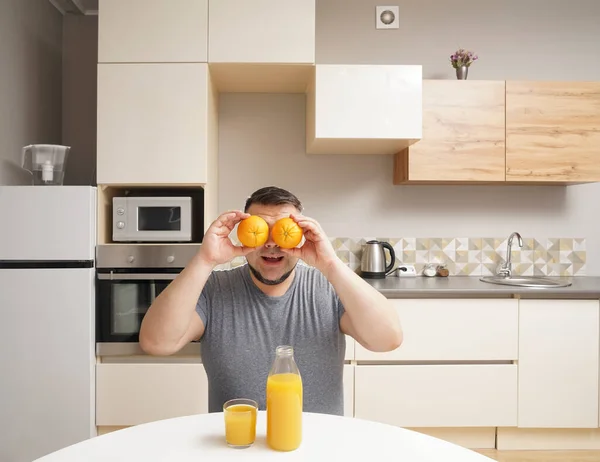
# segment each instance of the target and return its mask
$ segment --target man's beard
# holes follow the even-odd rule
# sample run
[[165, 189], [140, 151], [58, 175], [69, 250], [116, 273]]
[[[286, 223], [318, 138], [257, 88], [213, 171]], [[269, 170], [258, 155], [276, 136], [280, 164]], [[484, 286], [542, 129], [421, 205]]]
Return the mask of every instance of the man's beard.
[[280, 284], [286, 280], [291, 274], [295, 268], [296, 264], [289, 271], [285, 273], [279, 278], [275, 280], [266, 279], [252, 266], [248, 262], [248, 266], [253, 274], [257, 280], [266, 285], [276, 285]]

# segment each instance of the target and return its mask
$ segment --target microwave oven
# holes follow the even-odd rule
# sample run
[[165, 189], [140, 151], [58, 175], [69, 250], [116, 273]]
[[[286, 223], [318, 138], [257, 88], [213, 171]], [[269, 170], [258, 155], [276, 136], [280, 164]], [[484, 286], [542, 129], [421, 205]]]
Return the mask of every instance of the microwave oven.
[[112, 237], [114, 242], [192, 242], [192, 227], [194, 219], [193, 215], [192, 196], [173, 196], [169, 197], [147, 196], [128, 196], [126, 197], [113, 197], [112, 218]]

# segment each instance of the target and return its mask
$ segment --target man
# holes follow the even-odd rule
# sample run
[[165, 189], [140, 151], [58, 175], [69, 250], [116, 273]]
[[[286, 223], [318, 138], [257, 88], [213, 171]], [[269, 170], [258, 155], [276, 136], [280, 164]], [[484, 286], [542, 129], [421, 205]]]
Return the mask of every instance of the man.
[[[157, 298], [144, 317], [140, 332], [141, 347], [151, 355], [169, 355], [175, 353], [192, 340], [201, 339], [201, 353], [209, 383], [209, 412], [220, 412], [224, 402], [233, 398], [249, 398], [257, 401], [261, 409], [265, 409], [266, 380], [278, 345], [291, 345], [303, 381], [304, 397], [304, 411], [343, 415], [343, 363], [345, 352], [345, 333], [368, 349], [374, 351], [391, 351], [402, 343], [402, 331], [396, 311], [386, 298], [357, 275], [338, 258], [328, 238], [315, 220], [302, 215], [302, 205], [294, 195], [280, 188], [266, 187], [254, 192], [246, 201], [244, 212], [233, 211], [222, 214], [211, 224], [204, 237], [201, 249], [174, 281]], [[233, 245], [229, 237], [238, 222], [252, 215], [257, 215], [266, 220], [270, 228], [281, 217], [290, 217], [303, 229], [305, 243], [293, 249], [280, 249], [271, 238], [260, 248], [248, 248]], [[238, 256], [245, 256], [247, 264], [230, 270], [213, 271], [216, 265], [226, 263]], [[297, 265], [300, 258], [307, 265]]]

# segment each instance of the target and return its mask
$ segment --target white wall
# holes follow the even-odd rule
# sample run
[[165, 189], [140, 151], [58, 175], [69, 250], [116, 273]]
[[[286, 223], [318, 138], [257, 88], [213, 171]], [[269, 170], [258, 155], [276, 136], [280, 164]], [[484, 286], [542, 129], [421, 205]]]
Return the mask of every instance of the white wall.
[[62, 143], [71, 147], [68, 166], [65, 175], [65, 184], [74, 185], [96, 185], [96, 174], [97, 90], [97, 68], [98, 20], [97, 16], [66, 15], [63, 20], [63, 68], [62, 91]]
[[[273, 184], [288, 188], [304, 202], [307, 214], [319, 220], [330, 237], [504, 237], [517, 230], [525, 237], [582, 237], [587, 239], [587, 275], [600, 275], [600, 184], [571, 187], [509, 186], [392, 186], [392, 156], [307, 156], [304, 152], [304, 98], [300, 95], [269, 95], [227, 94], [220, 97], [220, 174], [219, 205], [221, 209], [242, 208], [245, 198], [258, 187]], [[446, 59], [459, 46], [474, 49], [482, 58], [471, 69], [469, 79], [600, 80], [600, 3], [596, 0], [506, 0], [502, 2], [483, 2], [479, 0], [404, 0], [400, 2], [401, 22], [399, 30], [374, 30], [375, 0], [318, 0], [317, 5], [317, 63], [378, 63], [423, 64], [425, 78], [456, 78]]]
[[61, 143], [61, 63], [62, 17], [48, 0], [1, 0], [0, 6], [0, 184], [25, 184], [31, 181], [31, 176], [25, 174], [20, 170], [22, 146], [33, 143]]
[[[600, 80], [600, 2], [596, 0], [408, 0], [385, 2], [378, 0], [317, 0], [316, 49], [316, 62], [321, 63], [415, 64], [423, 64], [424, 78], [455, 78], [455, 72], [449, 64], [448, 59], [452, 52], [461, 47], [474, 50], [481, 58], [470, 68], [469, 78], [483, 79]], [[400, 29], [375, 30], [375, 5], [400, 5]]]

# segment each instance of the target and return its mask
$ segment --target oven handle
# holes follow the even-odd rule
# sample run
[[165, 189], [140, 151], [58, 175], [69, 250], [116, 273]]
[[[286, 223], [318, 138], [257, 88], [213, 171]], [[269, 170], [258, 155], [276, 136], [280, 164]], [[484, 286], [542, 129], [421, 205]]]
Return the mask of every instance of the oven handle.
[[174, 280], [178, 275], [178, 273], [114, 273], [98, 273], [98, 279], [103, 280]]

